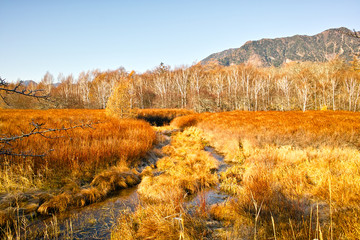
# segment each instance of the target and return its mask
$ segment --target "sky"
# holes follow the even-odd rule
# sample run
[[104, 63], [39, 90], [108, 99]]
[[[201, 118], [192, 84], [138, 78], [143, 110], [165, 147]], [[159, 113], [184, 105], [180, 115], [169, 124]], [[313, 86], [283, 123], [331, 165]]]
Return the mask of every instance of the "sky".
[[228, 49], [241, 47], [247, 40], [293, 36], [297, 34], [306, 35], [314, 35], [330, 28], [346, 27], [350, 29], [360, 30], [360, 0], [354, 0], [279, 0], [255, 0], [251, 1], [233, 0], [111, 0], [64, 0], [60, 1], [42, 0], [0, 0], [0, 77], [10, 82], [21, 80], [33, 80], [39, 82], [48, 70], [56, 79], [60, 73], [67, 75], [72, 74], [76, 79], [80, 72], [97, 69], [104, 71], [123, 67], [128, 71], [134, 70], [139, 73], [154, 69], [162, 62], [172, 67], [189, 66], [203, 59], [213, 53]]

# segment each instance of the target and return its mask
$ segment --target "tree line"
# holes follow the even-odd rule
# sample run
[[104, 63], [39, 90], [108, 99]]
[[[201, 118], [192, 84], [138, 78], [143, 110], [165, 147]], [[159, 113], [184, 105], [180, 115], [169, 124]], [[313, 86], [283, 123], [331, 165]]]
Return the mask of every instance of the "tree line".
[[[51, 96], [52, 101], [42, 101], [38, 99], [25, 99], [25, 96], [9, 92], [2, 95], [3, 100], [10, 103], [9, 106], [3, 104], [3, 107], [21, 108], [86, 108], [103, 109], [117, 101], [116, 107], [121, 109], [168, 108], [182, 108], [191, 109], [197, 112], [239, 110], [258, 111], [277, 110], [281, 111], [296, 110], [318, 110], [322, 109], [360, 111], [360, 80], [359, 63], [356, 57], [350, 64], [338, 58], [324, 63], [296, 62], [288, 63], [279, 68], [271, 67], [258, 67], [247, 64], [228, 66], [222, 66], [214, 62], [203, 65], [199, 63], [188, 67], [184, 66], [173, 69], [161, 63], [158, 67], [144, 73], [127, 72], [124, 68], [105, 71], [94, 70], [80, 73], [78, 77], [59, 75], [56, 80], [53, 75], [47, 72], [38, 84], [31, 83], [23, 88], [32, 91], [43, 90], [44, 94]], [[14, 83], [7, 87], [12, 88], [19, 83]]]

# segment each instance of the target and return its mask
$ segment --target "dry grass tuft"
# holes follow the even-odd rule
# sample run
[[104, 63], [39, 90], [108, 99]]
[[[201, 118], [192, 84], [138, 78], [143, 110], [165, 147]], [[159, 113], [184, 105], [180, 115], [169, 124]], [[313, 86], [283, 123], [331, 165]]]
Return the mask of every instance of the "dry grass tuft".
[[76, 206], [78, 206], [82, 207], [90, 204], [95, 202], [104, 197], [104, 192], [94, 187], [89, 187], [91, 188], [87, 188], [83, 189], [78, 193], [74, 196], [74, 201]]
[[125, 167], [117, 166], [119, 167], [114, 167], [99, 174], [94, 178], [90, 185], [90, 187], [81, 189], [79, 188], [75, 188], [55, 196], [41, 205], [37, 211], [41, 214], [51, 214], [59, 212], [63, 212], [72, 206], [84, 206], [98, 201], [104, 198], [108, 195], [117, 190], [126, 188], [131, 187], [140, 183], [140, 177], [136, 170], [130, 172], [129, 168]]
[[207, 232], [205, 223], [203, 219], [194, 218], [187, 214], [177, 205], [173, 203], [160, 203], [155, 205], [151, 204], [139, 205], [135, 213], [126, 213], [122, 214], [115, 229], [113, 230], [111, 238], [114, 239], [170, 239], [204, 239], [209, 233]]
[[15, 220], [15, 213], [12, 208], [8, 208], [4, 210], [0, 210], [0, 226], [4, 226], [11, 225]]
[[39, 207], [37, 211], [41, 214], [51, 214], [60, 212], [64, 212], [68, 207], [68, 206], [72, 204], [73, 198], [70, 193], [63, 193], [54, 197], [48, 201], [44, 203]]
[[126, 167], [112, 167], [112, 168], [101, 173], [96, 176], [91, 183], [91, 185], [97, 187], [97, 188], [102, 190], [105, 194], [105, 195], [113, 191], [133, 186], [140, 182], [140, 178]]

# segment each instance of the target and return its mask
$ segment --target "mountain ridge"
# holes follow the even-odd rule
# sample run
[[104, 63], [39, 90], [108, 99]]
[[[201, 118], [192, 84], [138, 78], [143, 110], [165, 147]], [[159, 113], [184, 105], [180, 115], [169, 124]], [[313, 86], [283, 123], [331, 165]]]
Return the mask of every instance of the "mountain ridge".
[[220, 52], [214, 53], [210, 55], [201, 61], [202, 65], [210, 61], [217, 61], [219, 64], [227, 66], [232, 64], [249, 63], [261, 66], [279, 66], [286, 62], [297, 61], [304, 61], [323, 62], [331, 59], [338, 55], [348, 61], [352, 60], [353, 54], [360, 51], [360, 41], [350, 36], [352, 31], [344, 27], [332, 28], [312, 36], [304, 35], [296, 35], [288, 37], [270, 38], [265, 38], [253, 41], [248, 41], [239, 48], [231, 48]]

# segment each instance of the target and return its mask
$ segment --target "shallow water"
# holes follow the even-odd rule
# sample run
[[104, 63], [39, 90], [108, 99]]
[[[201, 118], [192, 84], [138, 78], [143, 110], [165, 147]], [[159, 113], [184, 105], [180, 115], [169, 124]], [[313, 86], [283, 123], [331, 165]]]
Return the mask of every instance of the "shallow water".
[[[47, 219], [34, 221], [31, 225], [28, 226], [27, 235], [35, 239], [53, 238], [62, 239], [110, 239], [111, 231], [112, 227], [116, 224], [116, 220], [122, 212], [134, 210], [138, 202], [137, 187], [126, 189], [124, 189], [115, 194], [111, 197], [101, 202], [92, 204], [88, 206], [77, 209], [73, 209], [63, 214], [59, 214]], [[54, 234], [57, 230], [58, 234]]]
[[[220, 190], [220, 184], [218, 184], [218, 185], [212, 188], [204, 190], [205, 191], [201, 192], [190, 198], [187, 204], [188, 207], [195, 206], [200, 204], [200, 202], [205, 201], [206, 205], [220, 204], [221, 203], [225, 201], [229, 196], [229, 195], [224, 192]], [[218, 174], [225, 171], [230, 165], [224, 162], [224, 157], [220, 155], [216, 152], [214, 148], [206, 146], [204, 150], [210, 153], [211, 153], [212, 157], [219, 161], [220, 164], [218, 170]]]
[[[34, 239], [110, 239], [111, 235], [111, 230], [115, 225], [118, 218], [123, 211], [134, 211], [139, 201], [136, 187], [119, 190], [110, 197], [100, 202], [91, 204], [84, 207], [72, 209], [64, 213], [55, 215], [51, 217], [41, 217], [27, 224], [22, 231], [20, 239], [27, 239], [29, 238]], [[159, 149], [170, 143], [170, 137], [173, 131], [161, 132], [163, 139], [154, 147]], [[148, 156], [149, 159], [139, 166], [138, 171], [142, 171], [146, 166], [156, 163], [158, 157], [153, 154]]]
[[224, 157], [217, 153], [214, 148], [207, 146], [206, 146], [204, 150], [210, 153], [211, 153], [211, 154], [214, 158], [220, 162], [219, 169], [218, 168], [218, 173], [224, 172], [229, 166], [230, 165], [224, 162]]

